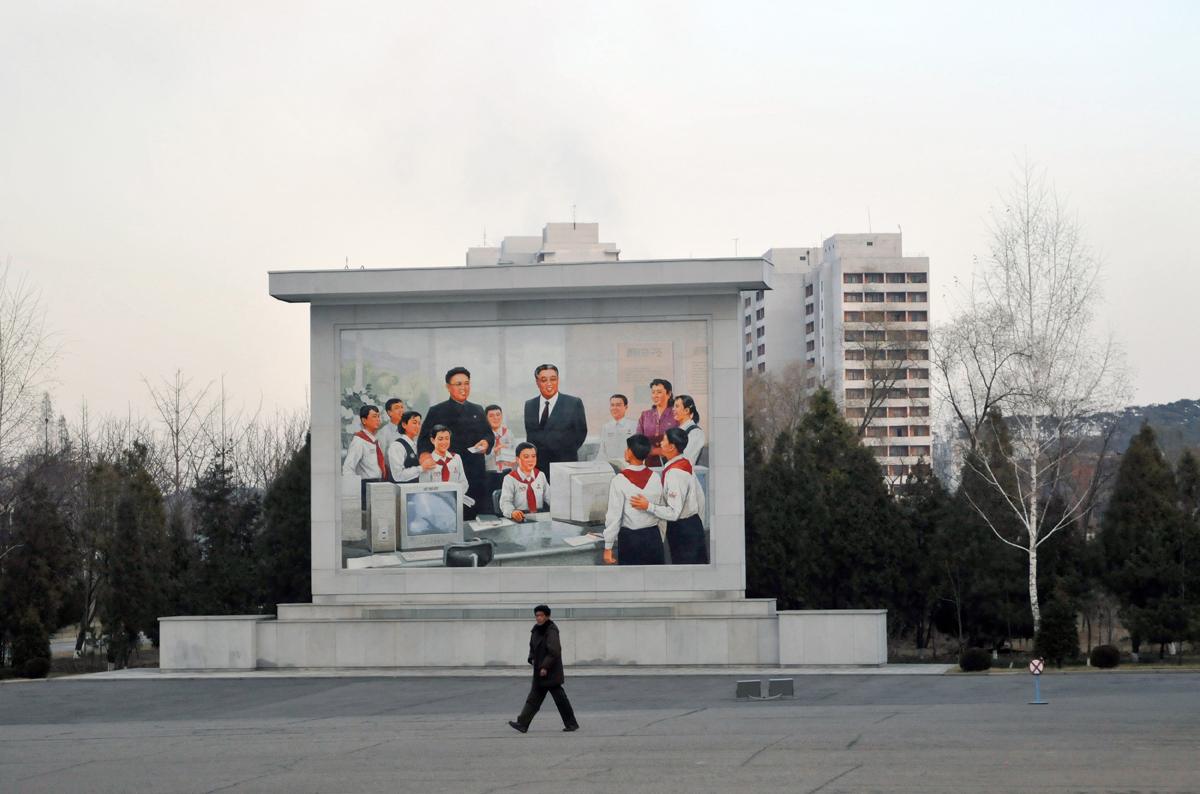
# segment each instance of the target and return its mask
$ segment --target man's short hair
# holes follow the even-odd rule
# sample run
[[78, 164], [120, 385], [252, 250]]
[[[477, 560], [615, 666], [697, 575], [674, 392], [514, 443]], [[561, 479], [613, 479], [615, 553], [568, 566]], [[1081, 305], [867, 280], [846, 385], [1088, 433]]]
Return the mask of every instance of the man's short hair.
[[618, 393], [610, 395], [610, 401], [613, 399], [620, 399], [624, 405], [628, 406], [628, 399], [626, 395]]
[[650, 383], [650, 389], [657, 385], [657, 386], [661, 386], [666, 390], [668, 394], [673, 394], [673, 388], [671, 382], [668, 380], [660, 378], [655, 378]]
[[465, 375], [469, 380], [471, 376], [470, 371], [464, 367], [458, 366], [447, 371], [445, 375], [445, 383], [448, 385], [453, 377], [460, 374]]
[[681, 402], [685, 410], [689, 411], [692, 420], [698, 424], [699, 424], [699, 413], [694, 400], [690, 395], [682, 395], [674, 396], [674, 400]]
[[441, 432], [446, 432], [452, 436], [451, 430], [447, 426], [440, 424], [436, 424], [428, 429], [427, 433], [431, 441]]
[[401, 416], [400, 423], [402, 426], [407, 424], [414, 418], [421, 418], [422, 414], [414, 410], [407, 410]]
[[686, 431], [674, 426], [666, 431], [665, 436], [671, 445], [675, 447], [679, 453], [682, 453], [688, 442], [688, 435]]
[[626, 439], [626, 445], [633, 455], [638, 461], [644, 461], [650, 454], [652, 447], [652, 443], [650, 439], [643, 434], [634, 434]]
[[536, 381], [541, 371], [549, 369], [553, 370], [556, 374], [560, 374], [557, 366], [551, 363], [547, 363], [545, 364], [541, 364], [536, 367], [534, 373]]
[[404, 399], [394, 397], [389, 399], [385, 403], [385, 413], [390, 413], [391, 409], [397, 404], [404, 405]]
[[360, 420], [367, 418], [372, 411], [379, 412], [378, 406], [367, 404], [360, 407], [358, 415], [359, 415]]
[[503, 414], [503, 410], [500, 405], [495, 404], [491, 404], [485, 407], [485, 415], [490, 412], [494, 410], [501, 411]]
[[528, 449], [532, 449], [536, 451], [536, 447], [534, 444], [527, 442], [522, 442], [517, 445], [514, 453], [518, 458], [523, 451]]
[[535, 615], [539, 613], [545, 614], [549, 618], [551, 614], [551, 608], [544, 604], [538, 604], [534, 609], [534, 613]]

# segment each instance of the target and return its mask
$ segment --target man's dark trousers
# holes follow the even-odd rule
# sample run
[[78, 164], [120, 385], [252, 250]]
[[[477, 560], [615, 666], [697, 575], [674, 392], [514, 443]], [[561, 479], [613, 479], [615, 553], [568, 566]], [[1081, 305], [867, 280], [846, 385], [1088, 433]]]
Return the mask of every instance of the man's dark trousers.
[[570, 702], [562, 686], [558, 685], [545, 687], [535, 679], [532, 685], [524, 707], [516, 720], [523, 728], [528, 728], [530, 724], [542, 705], [547, 693], [552, 696], [562, 719], [565, 727], [572, 727], [578, 725]]

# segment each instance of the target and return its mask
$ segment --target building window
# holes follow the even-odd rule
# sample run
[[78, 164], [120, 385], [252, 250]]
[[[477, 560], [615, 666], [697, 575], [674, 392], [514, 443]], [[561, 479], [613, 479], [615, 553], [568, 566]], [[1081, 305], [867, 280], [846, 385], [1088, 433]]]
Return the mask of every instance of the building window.
[[907, 455], [908, 451], [908, 446], [888, 446], [889, 456], [896, 457], [903, 457]]
[[927, 292], [910, 292], [908, 295], [908, 302], [921, 303], [927, 303]]
[[912, 406], [910, 413], [912, 417], [928, 417], [930, 414], [930, 410], [929, 406]]
[[844, 358], [848, 361], [860, 361], [864, 360], [864, 351], [861, 349], [846, 349]]
[[744, 319], [744, 325], [746, 326], [750, 326], [751, 324], [751, 320], [752, 318], [748, 315], [746, 315]]
[[864, 313], [864, 318], [866, 322], [877, 323], [883, 322], [884, 318], [883, 312], [877, 311], [868, 311]]
[[873, 425], [867, 428], [866, 432], [867, 438], [881, 438], [886, 437], [887, 428], [883, 426]]
[[750, 362], [752, 359], [752, 353], [748, 350], [745, 354], [745, 358], [746, 362]]
[[752, 338], [750, 333], [746, 333], [745, 336], [745, 343], [746, 345], [750, 345], [752, 341]]
[[874, 242], [872, 241], [867, 241], [865, 245], [869, 247], [873, 246]]
[[744, 307], [749, 308], [751, 304], [751, 299], [748, 295], [744, 300]]
[[909, 283], [927, 283], [927, 273], [908, 273], [907, 275]]
[[812, 303], [806, 304], [805, 311], [805, 316], [814, 315], [814, 307]]
[[915, 436], [930, 436], [930, 427], [926, 425], [915, 425], [910, 427], [910, 435]]
[[763, 344], [759, 344], [757, 348], [757, 353], [759, 357], [765, 355], [765, 343]]
[[762, 338], [765, 333], [765, 327], [757, 327], [755, 334], [757, 338]]
[[860, 273], [843, 273], [843, 284], [859, 284], [863, 283], [863, 275]]
[[891, 311], [887, 313], [887, 319], [891, 322], [904, 322], [906, 319], [906, 313], [903, 311]]
[[907, 426], [901, 425], [892, 426], [888, 429], [890, 437], [906, 437], [909, 435]]
[[761, 320], [765, 317], [765, 308], [759, 308], [756, 312], [756, 319]]
[[845, 399], [865, 399], [865, 390], [861, 388], [845, 389]]
[[861, 369], [845, 369], [845, 376], [846, 380], [864, 380], [864, 371]]
[[884, 283], [884, 274], [880, 273], [865, 273], [865, 282], [869, 284], [880, 284]]
[[910, 360], [919, 361], [925, 361], [929, 359], [928, 350], [917, 348], [907, 350], [908, 357]]
[[760, 362], [758, 365], [758, 371], [761, 375], [761, 373], [765, 373], [766, 366], [765, 362]]
[[805, 297], [812, 297], [814, 292], [814, 288], [812, 284], [807, 284], [805, 290]]
[[927, 311], [912, 311], [908, 313], [908, 321], [913, 322], [923, 322], [927, 321]]
[[844, 333], [844, 341], [851, 342], [861, 342], [864, 338], [864, 331], [858, 330], [846, 330]]
[[928, 341], [928, 330], [913, 330], [908, 332], [907, 337], [907, 341], [916, 341], [921, 342]]
[[913, 388], [908, 390], [908, 396], [914, 398], [929, 398], [929, 389], [923, 387], [921, 388]]
[[859, 303], [863, 302], [863, 294], [859, 292], [845, 292], [843, 296], [844, 302], [850, 303], [851, 302]]
[[848, 418], [865, 418], [866, 414], [866, 410], [865, 407], [847, 407], [844, 412], [844, 415]]
[[865, 294], [866, 302], [877, 303], [884, 302], [884, 294], [882, 293], [869, 292]]
[[865, 333], [865, 339], [868, 341], [884, 341], [886, 332], [882, 330], [869, 329]]
[[908, 449], [909, 455], [914, 456], [921, 456], [928, 457], [930, 453], [930, 447], [926, 445], [919, 445], [915, 446], [910, 446]]
[[928, 369], [922, 368], [911, 368], [907, 370], [907, 375], [908, 379], [928, 379], [929, 375]]
[[844, 322], [861, 322], [863, 318], [863, 313], [860, 311], [844, 311]]
[[806, 323], [805, 330], [805, 334], [812, 334], [815, 330], [815, 326], [814, 322], [810, 322]]
[[886, 276], [886, 283], [901, 284], [906, 283], [906, 273], [888, 273]]
[[815, 342], [811, 340], [806, 342], [806, 352], [811, 352], [815, 351]]
[[902, 303], [906, 302], [906, 293], [902, 292], [886, 292], [887, 302]]

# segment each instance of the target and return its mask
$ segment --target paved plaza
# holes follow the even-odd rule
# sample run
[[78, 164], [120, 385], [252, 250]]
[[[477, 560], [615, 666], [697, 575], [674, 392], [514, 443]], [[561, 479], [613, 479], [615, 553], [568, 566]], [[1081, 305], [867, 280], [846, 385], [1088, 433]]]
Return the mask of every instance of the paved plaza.
[[733, 698], [736, 675], [572, 676], [568, 669], [567, 687], [583, 729], [566, 735], [549, 700], [526, 736], [507, 727], [525, 698], [526, 679], [513, 676], [411, 677], [262, 676], [182, 679], [139, 677], [12, 682], [0, 684], [0, 792], [130, 791], [413, 792], [823, 792], [1200, 792], [1200, 673], [1050, 673], [1042, 679], [1047, 706], [1026, 705], [1032, 693], [1029, 675], [797, 675], [795, 700], [740, 702]]

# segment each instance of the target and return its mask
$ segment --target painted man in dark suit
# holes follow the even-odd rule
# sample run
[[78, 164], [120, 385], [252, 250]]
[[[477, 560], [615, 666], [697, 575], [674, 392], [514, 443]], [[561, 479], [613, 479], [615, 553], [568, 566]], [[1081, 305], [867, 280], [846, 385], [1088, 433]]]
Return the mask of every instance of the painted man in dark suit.
[[559, 392], [559, 372], [555, 364], [541, 364], [535, 370], [535, 379], [541, 396], [526, 401], [524, 409], [525, 438], [537, 448], [537, 466], [549, 479], [551, 462], [573, 462], [578, 460], [578, 451], [586, 439], [587, 429], [584, 406], [579, 398]]
[[[473, 507], [464, 506], [464, 517], [474, 518], [477, 512], [489, 512], [491, 500], [486, 487], [486, 472], [484, 457], [493, 436], [483, 406], [467, 401], [470, 394], [470, 373], [465, 367], [455, 367], [447, 372], [445, 378], [449, 399], [430, 407], [426, 415], [424, 424], [429, 427], [443, 425], [451, 430], [451, 451], [460, 456], [468, 483], [467, 495], [476, 501]], [[427, 435], [421, 434], [418, 451], [422, 458], [432, 454], [433, 446]]]

